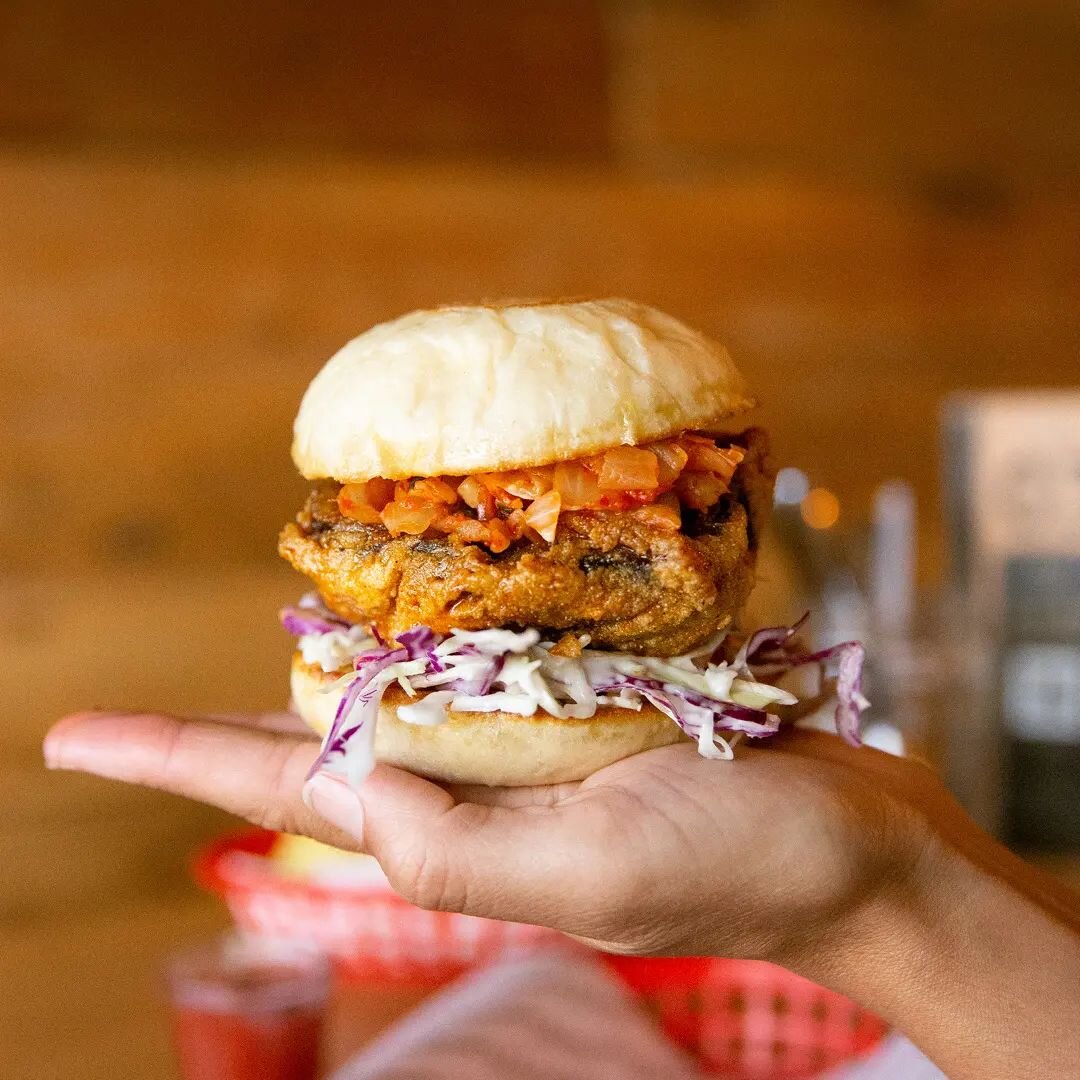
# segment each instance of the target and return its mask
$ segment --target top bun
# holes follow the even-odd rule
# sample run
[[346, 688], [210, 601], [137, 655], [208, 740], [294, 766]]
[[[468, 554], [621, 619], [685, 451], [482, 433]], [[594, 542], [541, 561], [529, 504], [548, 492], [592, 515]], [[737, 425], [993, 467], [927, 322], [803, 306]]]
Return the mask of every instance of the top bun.
[[724, 347], [652, 307], [620, 299], [453, 307], [417, 312], [377, 326], [349, 342], [324, 366], [307, 390], [294, 425], [293, 458], [304, 477], [359, 481], [379, 476], [391, 479], [498, 471], [572, 459], [621, 445], [643, 443], [727, 418], [754, 406], [745, 384]]

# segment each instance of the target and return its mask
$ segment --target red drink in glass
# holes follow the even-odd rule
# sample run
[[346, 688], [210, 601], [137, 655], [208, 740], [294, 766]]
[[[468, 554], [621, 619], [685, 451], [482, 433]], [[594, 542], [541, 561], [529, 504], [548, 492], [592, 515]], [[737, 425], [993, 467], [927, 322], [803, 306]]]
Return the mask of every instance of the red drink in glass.
[[294, 945], [228, 936], [174, 958], [167, 971], [172, 1003], [174, 1037], [184, 1080], [317, 1080], [321, 1027], [330, 987], [330, 968], [325, 958]]

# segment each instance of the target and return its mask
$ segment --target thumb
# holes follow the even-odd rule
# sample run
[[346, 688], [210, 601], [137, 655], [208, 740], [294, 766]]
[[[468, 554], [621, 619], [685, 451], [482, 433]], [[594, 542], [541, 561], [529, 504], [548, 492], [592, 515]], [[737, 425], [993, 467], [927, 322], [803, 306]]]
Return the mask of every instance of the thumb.
[[312, 806], [340, 827], [348, 827], [364, 849], [378, 860], [394, 890], [419, 907], [514, 921], [551, 924], [559, 921], [559, 883], [564, 877], [565, 853], [572, 849], [564, 816], [557, 808], [542, 806], [510, 808], [456, 801], [444, 788], [399, 769], [379, 764], [356, 793], [348, 791], [363, 818], [354, 816], [350, 825], [330, 817], [337, 808], [328, 808], [322, 794], [328, 782], [344, 789], [342, 781], [323, 775], [311, 785]]

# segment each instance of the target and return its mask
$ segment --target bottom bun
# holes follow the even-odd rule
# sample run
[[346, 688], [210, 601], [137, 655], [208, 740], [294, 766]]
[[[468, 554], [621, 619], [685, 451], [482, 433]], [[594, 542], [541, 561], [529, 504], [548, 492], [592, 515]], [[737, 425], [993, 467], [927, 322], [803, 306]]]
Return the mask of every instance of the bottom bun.
[[[671, 719], [647, 704], [640, 711], [601, 705], [593, 717], [583, 720], [556, 718], [541, 710], [529, 717], [503, 712], [449, 712], [447, 721], [435, 726], [413, 725], [398, 718], [397, 709], [411, 700], [396, 684], [384, 693], [376, 732], [375, 751], [377, 760], [441, 782], [502, 786], [521, 786], [582, 780], [604, 766], [640, 752], [686, 739]], [[328, 730], [344, 692], [340, 687], [322, 693], [341, 673], [325, 673], [319, 667], [306, 664], [298, 652], [293, 659], [291, 685], [295, 707], [306, 723], [321, 736]]]

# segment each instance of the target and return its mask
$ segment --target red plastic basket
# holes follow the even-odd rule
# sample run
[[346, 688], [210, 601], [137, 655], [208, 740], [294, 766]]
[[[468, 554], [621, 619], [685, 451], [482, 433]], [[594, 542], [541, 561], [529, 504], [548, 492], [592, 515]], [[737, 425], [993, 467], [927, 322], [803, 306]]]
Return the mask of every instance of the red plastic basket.
[[277, 834], [261, 830], [247, 830], [218, 839], [195, 857], [193, 868], [197, 883], [222, 897], [237, 925], [250, 933], [279, 938], [304, 938], [331, 957], [340, 976], [346, 981], [436, 987], [475, 967], [514, 953], [527, 952], [565, 938], [551, 930], [454, 914], [425, 911], [400, 898], [384, 884], [327, 884], [284, 875], [268, 857]]
[[603, 960], [636, 993], [669, 1037], [691, 1053], [706, 1072], [736, 1080], [801, 1080], [866, 1054], [880, 1042], [887, 1029], [881, 1020], [844, 997], [780, 968], [763, 962], [706, 958], [635, 958], [607, 956]]
[[[332, 957], [340, 975], [347, 982], [436, 988], [470, 969], [512, 954], [568, 943], [564, 936], [540, 928], [418, 909], [382, 885], [326, 884], [283, 875], [268, 856], [277, 835], [256, 829], [221, 838], [198, 855], [193, 866], [198, 883], [223, 898], [238, 925], [249, 932], [274, 937], [304, 937]], [[602, 961], [637, 995], [671, 1040], [692, 1054], [706, 1072], [733, 1080], [801, 1080], [869, 1052], [886, 1032], [883, 1022], [843, 997], [777, 967], [765, 963], [704, 958], [635, 958], [603, 956]]]

